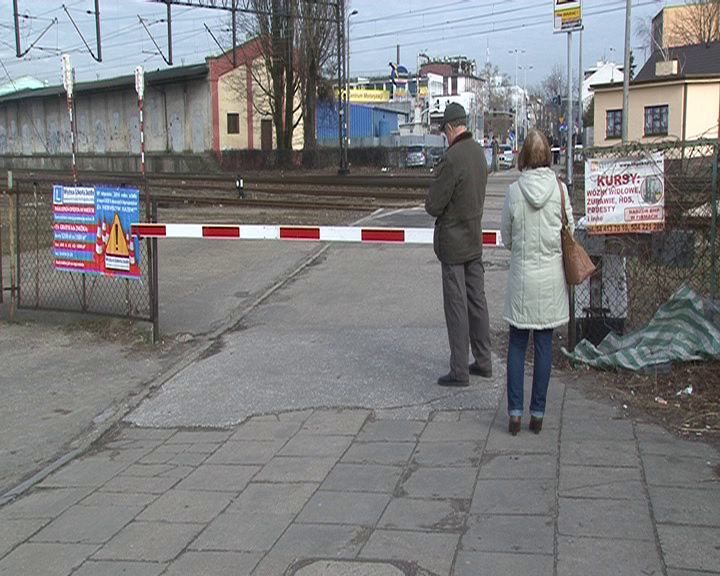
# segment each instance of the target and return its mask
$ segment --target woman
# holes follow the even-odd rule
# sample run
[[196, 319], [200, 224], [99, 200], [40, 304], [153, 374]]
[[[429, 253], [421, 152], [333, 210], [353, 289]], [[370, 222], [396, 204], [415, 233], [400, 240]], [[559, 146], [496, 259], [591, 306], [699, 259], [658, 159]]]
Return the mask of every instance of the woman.
[[509, 324], [509, 344], [507, 362], [507, 393], [510, 434], [515, 435], [520, 431], [523, 407], [524, 363], [529, 334], [533, 331], [534, 365], [529, 429], [536, 433], [541, 432], [552, 362], [552, 339], [553, 329], [567, 323], [569, 319], [568, 293], [564, 275], [561, 241], [561, 193], [566, 195], [565, 204], [569, 224], [573, 228], [572, 210], [566, 187], [559, 182], [551, 168], [551, 150], [546, 137], [538, 130], [530, 130], [518, 157], [518, 167], [521, 172], [520, 178], [508, 188], [502, 218], [502, 239], [505, 247], [512, 250], [504, 317]]

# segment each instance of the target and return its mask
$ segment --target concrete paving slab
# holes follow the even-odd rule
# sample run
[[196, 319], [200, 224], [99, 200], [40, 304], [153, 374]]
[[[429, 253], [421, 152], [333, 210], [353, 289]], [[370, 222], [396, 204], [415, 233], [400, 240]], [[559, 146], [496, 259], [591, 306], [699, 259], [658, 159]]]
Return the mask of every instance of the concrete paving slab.
[[176, 478], [123, 476], [121, 475], [113, 478], [102, 487], [101, 492], [137, 493], [158, 495], [163, 493], [175, 486], [180, 480]]
[[654, 424], [648, 424], [639, 422], [635, 426], [641, 454], [648, 454], [694, 458], [716, 459], [720, 457], [717, 450], [710, 445], [695, 437], [686, 438], [682, 439]]
[[720, 529], [689, 526], [678, 526], [658, 524], [657, 528], [662, 550], [667, 566], [671, 567], [705, 571], [716, 571], [720, 563], [720, 548], [718, 544], [720, 540]]
[[420, 438], [420, 442], [441, 442], [480, 441], [484, 440], [488, 433], [493, 419], [495, 415], [490, 411], [483, 411], [475, 414], [475, 418], [471, 420], [467, 419], [457, 422], [450, 422], [432, 421], [428, 423]]
[[82, 564], [78, 570], [73, 573], [73, 576], [115, 576], [119, 575], [126, 576], [159, 576], [168, 565], [164, 563], [136, 562], [98, 561], [88, 560]]
[[91, 493], [95, 489], [88, 487], [83, 488], [64, 488], [36, 489], [13, 502], [0, 508], [0, 520], [16, 519], [53, 518], [58, 516], [67, 509]]
[[425, 421], [414, 420], [392, 419], [379, 419], [367, 421], [356, 439], [360, 442], [416, 442], [426, 425]]
[[173, 435], [165, 441], [165, 445], [180, 444], [219, 444], [223, 443], [232, 435], [233, 431], [229, 430], [221, 431], [180, 431]]
[[481, 515], [496, 514], [507, 515], [511, 514], [528, 515], [552, 515], [555, 511], [555, 506], [556, 483], [555, 479], [509, 480], [484, 480], [478, 480], [475, 490], [471, 507], [471, 513]]
[[268, 514], [263, 513], [246, 515], [230, 514], [222, 514], [210, 523], [207, 527], [189, 547], [193, 550], [208, 550], [258, 552], [270, 550], [283, 532], [287, 529], [293, 519], [293, 515], [281, 514]]
[[649, 485], [662, 486], [675, 486], [689, 488], [705, 488], [716, 490], [720, 487], [720, 478], [716, 472], [720, 459], [692, 458], [670, 455], [653, 455], [649, 454], [642, 457], [646, 479]]
[[471, 515], [468, 519], [468, 526], [467, 531], [462, 538], [461, 545], [463, 550], [472, 551], [515, 553], [543, 554], [552, 556], [554, 552], [555, 525], [553, 516], [545, 516], [497, 515], [487, 516]]
[[494, 576], [502, 574], [512, 575], [521, 574], [532, 574], [536, 576], [554, 576], [554, 558], [550, 556], [527, 554], [515, 554], [460, 551], [458, 555], [452, 576]]
[[353, 525], [306, 524], [300, 525], [292, 524], [273, 548], [273, 553], [281, 558], [292, 558], [291, 562], [300, 558], [354, 558], [367, 540], [369, 533], [367, 528]]
[[561, 465], [597, 466], [614, 467], [637, 467], [641, 465], [635, 441], [623, 441], [571, 439], [563, 437], [561, 453]]
[[279, 456], [312, 456], [340, 458], [350, 445], [352, 441], [352, 437], [344, 436], [315, 435], [305, 433], [301, 431], [285, 444], [278, 453]]
[[606, 416], [596, 415], [592, 417], [579, 417], [566, 415], [563, 419], [563, 428], [562, 433], [564, 439], [583, 441], [590, 440], [634, 442], [635, 438], [633, 425], [632, 421], [618, 418], [607, 418]]
[[553, 455], [547, 454], [506, 454], [490, 453], [485, 455], [480, 463], [479, 479], [536, 479], [540, 478], [553, 479], [557, 477], [557, 458]]
[[432, 532], [416, 532], [378, 529], [374, 531], [368, 542], [363, 548], [359, 556], [361, 558], [387, 559], [414, 562], [429, 571], [436, 574], [449, 574], [460, 536], [456, 534]]
[[422, 441], [418, 443], [412, 459], [413, 463], [419, 466], [430, 467], [470, 467], [478, 465], [482, 451], [483, 446], [481, 441], [468, 441], [436, 442]]
[[19, 546], [6, 556], [0, 560], [0, 574], [6, 576], [25, 574], [31, 574], [35, 576], [69, 576], [73, 570], [82, 564], [98, 547], [97, 545], [79, 544], [33, 543], [27, 543]]
[[277, 456], [266, 465], [262, 469], [255, 478], [256, 481], [263, 482], [322, 482], [333, 467], [336, 461], [334, 458], [308, 457], [283, 457]]
[[166, 492], [144, 510], [136, 517], [140, 521], [190, 522], [207, 523], [212, 520], [229, 505], [232, 499], [227, 493], [204, 492], [196, 490], [192, 491], [177, 489]]
[[368, 443], [358, 442], [354, 442], [343, 456], [342, 462], [372, 465], [370, 464], [401, 466], [405, 465], [409, 460], [415, 448], [415, 444], [411, 442], [372, 442]]
[[236, 432], [230, 438], [231, 441], [286, 441], [290, 438], [300, 429], [302, 422], [298, 421], [293, 421], [279, 420], [273, 416], [271, 419], [259, 419], [263, 417], [255, 417], [249, 419], [238, 427]]
[[338, 463], [333, 469], [321, 486], [322, 490], [349, 492], [376, 492], [392, 494], [403, 473], [402, 468], [397, 466], [388, 466], [365, 464], [354, 464]]
[[397, 487], [399, 495], [414, 498], [471, 499], [477, 472], [474, 468], [457, 468], [447, 469], [422, 467], [411, 471], [410, 475]]
[[0, 523], [0, 559], [4, 556], [16, 546], [23, 542], [46, 525], [50, 519], [3, 519]]
[[203, 464], [187, 477], [178, 484], [177, 488], [181, 490], [196, 490], [221, 491], [237, 493], [241, 492], [260, 469], [260, 466], [226, 465], [219, 465]]
[[642, 481], [640, 468], [618, 468], [591, 466], [567, 466], [561, 467], [560, 474], [559, 495], [563, 497], [580, 498], [592, 498], [630, 500], [641, 500], [647, 497]]
[[128, 525], [93, 555], [93, 560], [113, 560], [167, 562], [178, 556], [206, 525], [201, 524], [152, 522], [140, 522], [134, 521]]
[[280, 515], [284, 514], [293, 516], [300, 512], [317, 488], [319, 484], [309, 483], [276, 484], [251, 483], [233, 502], [226, 512], [243, 515], [264, 514]]
[[346, 435], [355, 436], [362, 427], [370, 414], [369, 410], [341, 410], [322, 410], [314, 411], [302, 426], [301, 431], [307, 434], [316, 435], [332, 436], [337, 435]]
[[225, 576], [229, 574], [236, 576], [249, 576], [263, 555], [262, 553], [233, 552], [201, 552], [189, 551], [184, 553], [176, 560], [170, 566], [163, 576], [199, 576]]
[[273, 441], [264, 441], [248, 440], [246, 441], [229, 441], [224, 444], [205, 461], [208, 464], [232, 464], [255, 465], [263, 465], [270, 461], [280, 450], [284, 446], [285, 440]]
[[378, 527], [386, 529], [415, 530], [437, 532], [461, 532], [464, 528], [465, 522], [469, 509], [469, 500], [451, 499], [442, 500], [434, 499], [402, 498], [394, 498], [387, 507], [378, 523]]
[[329, 574], [336, 576], [403, 576], [408, 573], [391, 564], [378, 562], [364, 562], [336, 561], [318, 560], [292, 573], [297, 576], [323, 576]]
[[712, 490], [677, 488], [650, 486], [649, 491], [656, 522], [672, 524], [686, 524], [700, 526], [709, 526], [720, 528], [720, 486]]
[[106, 457], [100, 456], [90, 456], [70, 463], [41, 482], [39, 486], [44, 488], [57, 487], [87, 487], [96, 488], [101, 486], [129, 465], [131, 463], [115, 462]]
[[641, 540], [654, 541], [654, 533], [648, 504], [645, 499], [629, 501], [623, 500], [559, 498], [558, 533], [567, 536], [576, 536], [610, 538], [621, 538], [627, 540]]
[[651, 576], [661, 576], [663, 572], [662, 564], [654, 541], [632, 541], [612, 539], [580, 538], [562, 536], [558, 537], [557, 569], [557, 576], [576, 576], [580, 574], [587, 576], [636, 576], [640, 574]]
[[703, 571], [703, 572], [691, 570], [681, 569], [668, 568], [667, 572], [668, 576], [717, 576], [720, 572], [709, 572]]
[[385, 509], [391, 498], [390, 494], [355, 492], [351, 494], [344, 492], [333, 492], [320, 490], [314, 494], [295, 521], [299, 523], [322, 524], [341, 524], [351, 521], [356, 525], [372, 527], [376, 524]]
[[107, 542], [136, 516], [143, 509], [130, 506], [125, 507], [73, 506], [58, 517], [30, 539], [34, 542], [47, 542], [93, 544], [101, 544]]
[[121, 493], [96, 491], [77, 503], [77, 506], [106, 507], [126, 507], [143, 509], [159, 497], [157, 494], [141, 493]]

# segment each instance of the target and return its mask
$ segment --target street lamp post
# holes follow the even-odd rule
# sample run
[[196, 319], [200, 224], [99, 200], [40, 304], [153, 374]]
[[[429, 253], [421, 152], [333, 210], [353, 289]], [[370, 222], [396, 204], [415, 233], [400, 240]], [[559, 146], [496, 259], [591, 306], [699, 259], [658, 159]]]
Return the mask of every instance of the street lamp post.
[[[515, 54], [515, 91], [518, 87], [518, 58], [520, 53], [524, 54], [525, 50], [516, 48], [507, 52], [510, 54]], [[518, 138], [517, 103], [515, 102], [516, 98], [513, 98], [515, 111], [514, 112], [514, 127], [515, 137], [513, 145], [515, 151], [519, 150], [518, 149]]]
[[346, 67], [345, 78], [346, 82], [345, 89], [345, 115], [347, 130], [346, 141], [348, 146], [350, 145], [351, 135], [351, 105], [349, 95], [350, 56], [350, 23], [351, 17], [358, 14], [358, 10], [352, 10], [347, 17], [347, 24], [346, 28], [347, 32], [346, 45]]
[[527, 108], [526, 104], [527, 100], [527, 71], [535, 68], [531, 65], [524, 65], [520, 67], [523, 71], [524, 76], [523, 89], [523, 122], [524, 136], [527, 137], [528, 127]]

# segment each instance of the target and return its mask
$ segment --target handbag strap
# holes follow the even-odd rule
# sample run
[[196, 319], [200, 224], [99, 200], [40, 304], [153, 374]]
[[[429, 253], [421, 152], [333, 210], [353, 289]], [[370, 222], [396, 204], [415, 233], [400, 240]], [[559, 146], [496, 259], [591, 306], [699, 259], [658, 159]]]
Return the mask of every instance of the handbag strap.
[[566, 212], [565, 198], [565, 194], [563, 191], [563, 185], [560, 179], [556, 175], [556, 180], [558, 184], [559, 189], [561, 198], [561, 219], [563, 228], [568, 227], [568, 220]]

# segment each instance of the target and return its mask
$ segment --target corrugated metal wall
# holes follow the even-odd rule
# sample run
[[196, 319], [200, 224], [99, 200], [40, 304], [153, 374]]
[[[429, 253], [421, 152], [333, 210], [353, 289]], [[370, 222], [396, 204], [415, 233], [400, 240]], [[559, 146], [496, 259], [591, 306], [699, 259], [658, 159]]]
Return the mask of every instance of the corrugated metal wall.
[[[404, 118], [404, 114], [359, 104], [350, 104], [350, 132], [349, 136], [351, 140], [386, 137], [398, 131], [400, 120]], [[338, 111], [337, 104], [325, 103], [319, 103], [317, 113], [317, 138], [319, 142], [325, 142], [329, 143], [338, 141]]]

